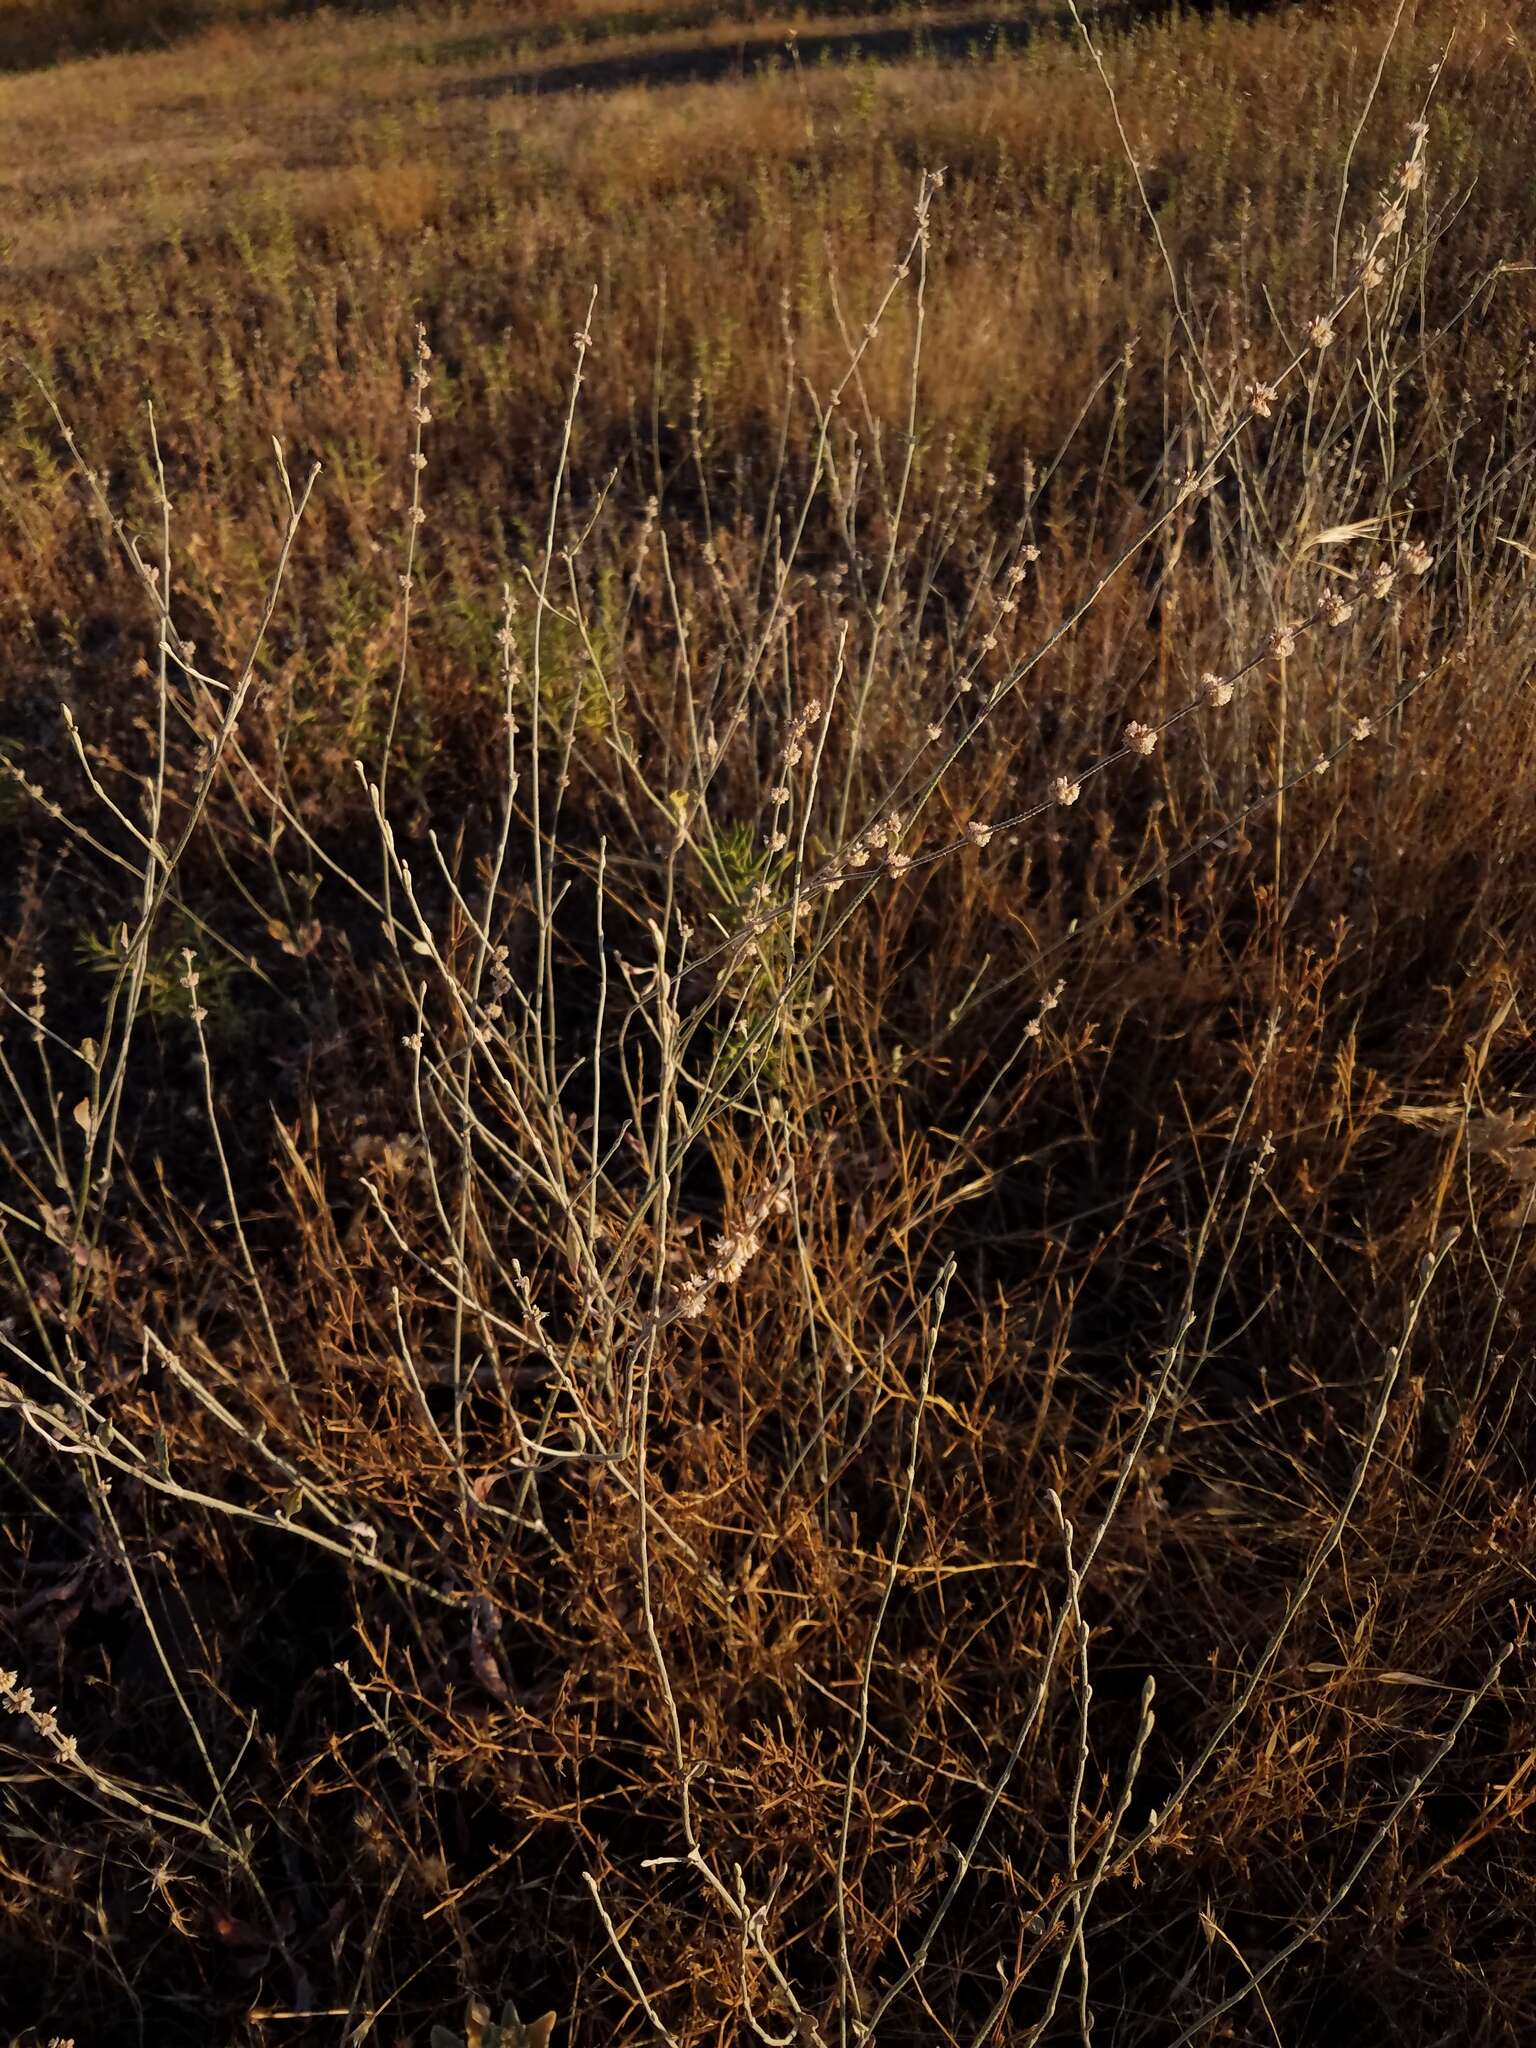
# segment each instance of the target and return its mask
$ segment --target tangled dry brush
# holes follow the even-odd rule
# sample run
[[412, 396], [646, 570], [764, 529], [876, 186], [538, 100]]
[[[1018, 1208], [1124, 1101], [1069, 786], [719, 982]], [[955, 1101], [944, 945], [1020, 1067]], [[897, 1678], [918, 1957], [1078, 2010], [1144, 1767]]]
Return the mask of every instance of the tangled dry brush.
[[[1535, 1729], [1525, 1635], [1534, 1545], [1528, 1345], [1536, 1139], [1528, 1028], [1532, 981], [1532, 384], [1515, 357], [1473, 394], [1466, 363], [1512, 280], [1456, 267], [1460, 189], [1435, 175], [1435, 76], [1373, 193], [1360, 184], [1301, 301], [1252, 326], [1169, 267], [1168, 343], [1150, 405], [1119, 356], [1048, 459], [999, 444], [983, 469], [923, 418], [946, 187], [931, 171], [831, 377], [806, 375], [788, 322], [780, 405], [733, 484], [696, 399], [661, 496], [588, 459], [584, 391], [605, 342], [601, 301], [577, 331], [556, 456], [491, 608], [462, 601], [439, 492], [475, 438], [441, 332], [406, 331], [394, 544], [358, 567], [334, 485], [276, 448], [249, 530], [272, 535], [264, 579], [207, 570], [213, 482], [145, 416], [131, 477], [15, 368], [12, 398], [65, 568], [112, 592], [113, 635], [76, 646], [11, 724], [2, 1209], [6, 1550], [5, 2017], [25, 2041], [416, 2042], [478, 2000], [559, 2014], [561, 2042], [965, 2043], [1500, 2042], [1530, 2037]], [[363, 572], [388, 590], [354, 696], [309, 686]]]

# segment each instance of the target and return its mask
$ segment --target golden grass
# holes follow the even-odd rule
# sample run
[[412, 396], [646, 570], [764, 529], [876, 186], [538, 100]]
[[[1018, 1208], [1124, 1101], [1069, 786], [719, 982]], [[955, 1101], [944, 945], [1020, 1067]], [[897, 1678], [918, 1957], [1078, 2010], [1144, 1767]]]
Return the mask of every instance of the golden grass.
[[315, 49], [342, 39], [361, 49], [376, 48], [381, 34], [428, 35], [430, 62], [486, 51], [536, 61], [734, 42], [834, 26], [839, 31], [961, 19], [1003, 20], [1041, 10], [1041, 0], [1007, 0], [989, 14], [970, 0], [827, 0], [801, 7], [778, 0], [515, 0], [503, 6], [488, 0], [262, 0], [0, 0], [0, 69], [25, 70], [92, 57], [173, 50], [189, 44], [201, 55], [220, 58], [259, 47], [273, 53], [296, 40]]
[[10, 249], [0, 500], [8, 877], [0, 904], [0, 1480], [8, 1805], [0, 1838], [0, 2027], [18, 2042], [429, 2042], [435, 2021], [474, 2036], [480, 2003], [559, 2013], [558, 2041], [929, 2043], [1502, 2042], [1531, 2034], [1530, 1395], [1534, 757], [1532, 190], [1516, 151], [1536, 90], [1520, 34], [1432, 0], [1407, 9], [1169, 22], [1105, 46], [1105, 60], [1178, 286], [1174, 295], [1096, 70], [1065, 40], [1001, 64], [926, 64], [541, 100], [493, 90], [492, 10], [220, 26], [201, 41], [0, 84]]

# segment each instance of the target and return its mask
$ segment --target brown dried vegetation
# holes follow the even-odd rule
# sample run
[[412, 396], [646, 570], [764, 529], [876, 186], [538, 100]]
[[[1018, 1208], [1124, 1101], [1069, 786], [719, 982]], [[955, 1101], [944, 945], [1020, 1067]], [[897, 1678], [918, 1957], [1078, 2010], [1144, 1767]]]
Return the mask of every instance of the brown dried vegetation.
[[823, 72], [574, 103], [482, 94], [497, 58], [428, 14], [275, 26], [5, 83], [13, 248], [0, 502], [8, 869], [0, 919], [0, 1483], [5, 1677], [0, 2020], [19, 2042], [421, 2043], [476, 2002], [558, 2012], [565, 2041], [904, 2043], [1518, 2042], [1535, 2027], [1530, 1683], [1534, 924], [1532, 192], [1505, 139], [1536, 112], [1528, 46], [1493, 17], [1426, 5], [1162, 24], [1100, 46], [1047, 42], [1006, 63]]

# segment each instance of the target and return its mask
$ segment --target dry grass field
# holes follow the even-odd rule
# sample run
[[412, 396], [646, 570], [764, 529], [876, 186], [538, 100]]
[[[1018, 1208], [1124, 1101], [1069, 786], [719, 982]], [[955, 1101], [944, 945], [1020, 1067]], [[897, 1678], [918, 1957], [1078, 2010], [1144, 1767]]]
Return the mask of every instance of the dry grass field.
[[0, 831], [0, 2036], [18, 2048], [546, 2048], [905, 2048], [1315, 2048], [1353, 2041], [1490, 2048], [1536, 2035], [1536, 1696], [1532, 1689], [1536, 900], [1536, 30], [1518, 0], [1361, 0], [1229, 10], [513, 0], [312, 10], [265, 0], [0, 5]]

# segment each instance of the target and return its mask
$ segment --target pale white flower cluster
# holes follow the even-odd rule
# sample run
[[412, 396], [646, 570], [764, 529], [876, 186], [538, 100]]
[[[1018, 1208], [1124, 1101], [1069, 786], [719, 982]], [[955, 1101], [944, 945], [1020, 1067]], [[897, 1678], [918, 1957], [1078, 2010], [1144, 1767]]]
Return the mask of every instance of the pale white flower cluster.
[[0, 1670], [0, 1702], [28, 1720], [36, 1732], [49, 1742], [62, 1762], [75, 1762], [78, 1758], [78, 1748], [75, 1739], [62, 1731], [52, 1710], [38, 1709], [32, 1688], [22, 1684], [16, 1671]]
[[737, 1229], [715, 1236], [710, 1248], [712, 1256], [708, 1265], [687, 1277], [679, 1287], [673, 1313], [688, 1321], [702, 1318], [711, 1295], [718, 1289], [736, 1285], [761, 1248], [761, 1227], [770, 1215], [785, 1214], [790, 1204], [787, 1190], [780, 1185], [755, 1198]]

